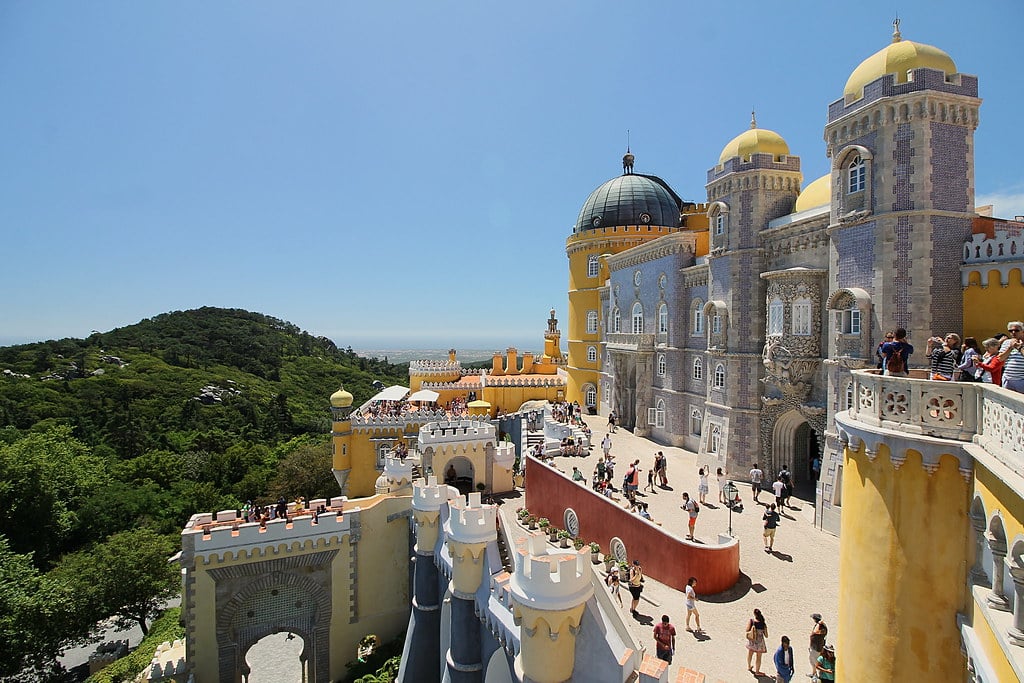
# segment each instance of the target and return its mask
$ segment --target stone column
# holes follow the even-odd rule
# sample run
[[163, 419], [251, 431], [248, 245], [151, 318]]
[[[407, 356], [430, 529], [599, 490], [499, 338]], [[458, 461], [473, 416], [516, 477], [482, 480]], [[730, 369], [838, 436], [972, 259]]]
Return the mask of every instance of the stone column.
[[482, 582], [487, 544], [497, 541], [496, 506], [482, 505], [480, 492], [468, 494], [468, 502], [463, 502], [461, 498], [449, 501], [450, 514], [445, 530], [452, 562], [451, 599], [451, 645], [446, 657], [448, 679], [453, 683], [479, 683], [483, 681], [480, 623], [476, 615], [475, 595]]
[[575, 643], [586, 602], [593, 594], [589, 553], [571, 552], [548, 554], [546, 541], [542, 534], [532, 534], [529, 538], [518, 543], [516, 570], [510, 581], [514, 620], [521, 628], [521, 650], [515, 662], [516, 673], [524, 683], [561, 683], [572, 678], [575, 662]]
[[403, 672], [414, 672], [416, 680], [426, 683], [437, 683], [440, 679], [440, 623], [439, 576], [434, 559], [434, 549], [438, 539], [440, 510], [447, 499], [447, 486], [437, 484], [436, 477], [432, 476], [414, 482], [412, 503], [416, 535], [414, 562], [412, 613], [403, 664]]
[[972, 584], [986, 586], [990, 585], [987, 574], [984, 569], [983, 564], [983, 555], [985, 539], [985, 519], [973, 516], [970, 517], [975, 539], [975, 560], [970, 573], [970, 580]]
[[1024, 646], [1024, 567], [1016, 564], [1011, 564], [1009, 568], [1014, 586], [1013, 615], [1013, 625], [1007, 632], [1007, 636], [1012, 643], [1018, 646]]
[[993, 559], [993, 565], [992, 588], [986, 602], [992, 607], [1002, 611], [1010, 611], [1010, 602], [1005, 594], [1003, 564], [1007, 550], [1005, 541], [988, 533], [987, 538]]

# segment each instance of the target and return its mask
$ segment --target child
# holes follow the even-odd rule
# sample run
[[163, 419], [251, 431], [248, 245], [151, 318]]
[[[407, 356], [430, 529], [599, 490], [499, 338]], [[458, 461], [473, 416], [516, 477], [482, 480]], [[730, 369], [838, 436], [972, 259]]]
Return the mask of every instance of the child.
[[617, 599], [620, 606], [623, 606], [620, 590], [619, 568], [617, 564], [612, 566], [611, 570], [606, 580], [607, 585], [610, 587], [611, 594]]

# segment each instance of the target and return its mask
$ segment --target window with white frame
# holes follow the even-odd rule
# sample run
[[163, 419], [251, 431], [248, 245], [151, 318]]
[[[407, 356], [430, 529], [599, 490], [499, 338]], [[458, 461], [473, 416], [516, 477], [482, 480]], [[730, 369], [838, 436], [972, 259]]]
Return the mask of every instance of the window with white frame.
[[780, 298], [776, 297], [769, 303], [768, 312], [768, 335], [782, 335], [784, 324], [784, 304]]
[[849, 381], [846, 385], [844, 395], [844, 403], [843, 410], [849, 410], [853, 408], [854, 398], [854, 385], [853, 381]]
[[659, 353], [657, 356], [657, 373], [659, 377], [665, 377], [667, 369], [666, 355], [663, 353]]
[[848, 185], [848, 193], [853, 194], [864, 190], [866, 186], [866, 163], [859, 154], [853, 156], [847, 167]]
[[589, 255], [587, 263], [587, 277], [594, 278], [598, 277], [599, 271], [599, 261], [597, 255]]
[[595, 346], [587, 346], [587, 362], [597, 362], [597, 350]]
[[848, 335], [859, 335], [861, 332], [861, 312], [857, 309], [850, 309], [837, 312], [837, 326], [840, 333]]
[[593, 334], [597, 333], [598, 329], [598, 311], [592, 310], [587, 312], [587, 325], [586, 329], [588, 334]]
[[390, 453], [393, 447], [393, 442], [379, 442], [377, 446], [377, 469], [381, 470], [385, 467], [386, 458]]
[[714, 218], [714, 225], [715, 235], [719, 236], [725, 233], [725, 225], [726, 221], [725, 216], [721, 211]]
[[708, 451], [712, 453], [718, 453], [721, 446], [721, 426], [717, 424], [712, 424], [710, 427], [710, 436], [708, 444]]
[[704, 322], [703, 301], [698, 300], [693, 303], [692, 317], [691, 334], [695, 336], [703, 335], [704, 331]]
[[665, 428], [665, 404], [663, 399], [657, 399], [656, 407], [648, 409], [648, 424], [657, 428]]
[[812, 302], [806, 298], [801, 298], [793, 302], [792, 307], [792, 334], [796, 336], [810, 336], [812, 332]]
[[612, 329], [611, 330], [612, 333], [619, 333], [621, 330], [621, 315], [620, 310], [616, 307], [613, 311], [611, 325]]
[[702, 432], [702, 412], [698, 409], [695, 408], [691, 410], [690, 417], [690, 429], [691, 435], [700, 436]]
[[725, 369], [723, 364], [720, 363], [715, 366], [713, 382], [714, 388], [723, 388], [725, 383]]
[[712, 333], [716, 334], [720, 334], [722, 331], [722, 316], [716, 312], [712, 318]]
[[703, 380], [703, 362], [702, 358], [698, 357], [693, 360], [693, 366], [692, 375], [694, 380]]
[[668, 332], [668, 308], [667, 304], [663, 303], [659, 306], [658, 317], [658, 332], [663, 334]]
[[642, 334], [644, 330], [643, 308], [639, 301], [633, 304], [631, 315], [632, 327], [632, 334]]
[[597, 400], [597, 390], [593, 384], [586, 384], [584, 387], [584, 402], [585, 406], [590, 407], [596, 406]]

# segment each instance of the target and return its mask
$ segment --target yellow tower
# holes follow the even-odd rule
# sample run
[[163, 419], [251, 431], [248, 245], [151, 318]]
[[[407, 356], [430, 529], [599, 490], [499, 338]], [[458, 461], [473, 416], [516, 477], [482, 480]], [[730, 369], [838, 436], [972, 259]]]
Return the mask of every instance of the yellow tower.
[[342, 387], [330, 397], [332, 417], [332, 449], [333, 471], [343, 496], [348, 494], [348, 478], [352, 468], [351, 439], [352, 434], [350, 416], [352, 409], [353, 395]]
[[518, 543], [515, 573], [510, 581], [514, 620], [521, 628], [521, 651], [515, 662], [516, 669], [522, 680], [534, 683], [560, 683], [571, 679], [574, 671], [576, 637], [587, 600], [593, 595], [592, 571], [587, 554], [576, 552], [549, 554], [544, 534], [536, 533]]
[[[623, 175], [606, 182], [593, 191], [582, 207], [572, 233], [566, 243], [566, 252], [569, 260], [567, 366], [568, 376], [567, 399], [588, 407], [598, 407], [601, 399], [601, 366], [604, 349], [602, 325], [607, 333], [630, 332], [616, 327], [616, 318], [607, 319], [608, 311], [602, 311], [601, 289], [607, 278], [607, 266], [603, 263], [604, 257], [621, 252], [674, 231], [680, 227], [683, 202], [662, 179], [655, 176], [632, 173], [634, 157], [628, 150], [623, 159]], [[628, 320], [628, 312], [620, 319]]]

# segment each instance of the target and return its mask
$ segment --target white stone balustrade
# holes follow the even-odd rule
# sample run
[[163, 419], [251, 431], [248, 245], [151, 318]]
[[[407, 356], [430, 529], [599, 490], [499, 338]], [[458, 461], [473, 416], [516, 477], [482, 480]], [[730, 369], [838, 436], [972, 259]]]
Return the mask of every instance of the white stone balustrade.
[[852, 373], [854, 380], [854, 401], [848, 412], [849, 419], [873, 426], [911, 434], [975, 443], [1019, 473], [1024, 472], [1024, 395], [984, 383], [934, 381], [917, 377], [899, 377], [883, 376], [876, 370], [859, 370]]

